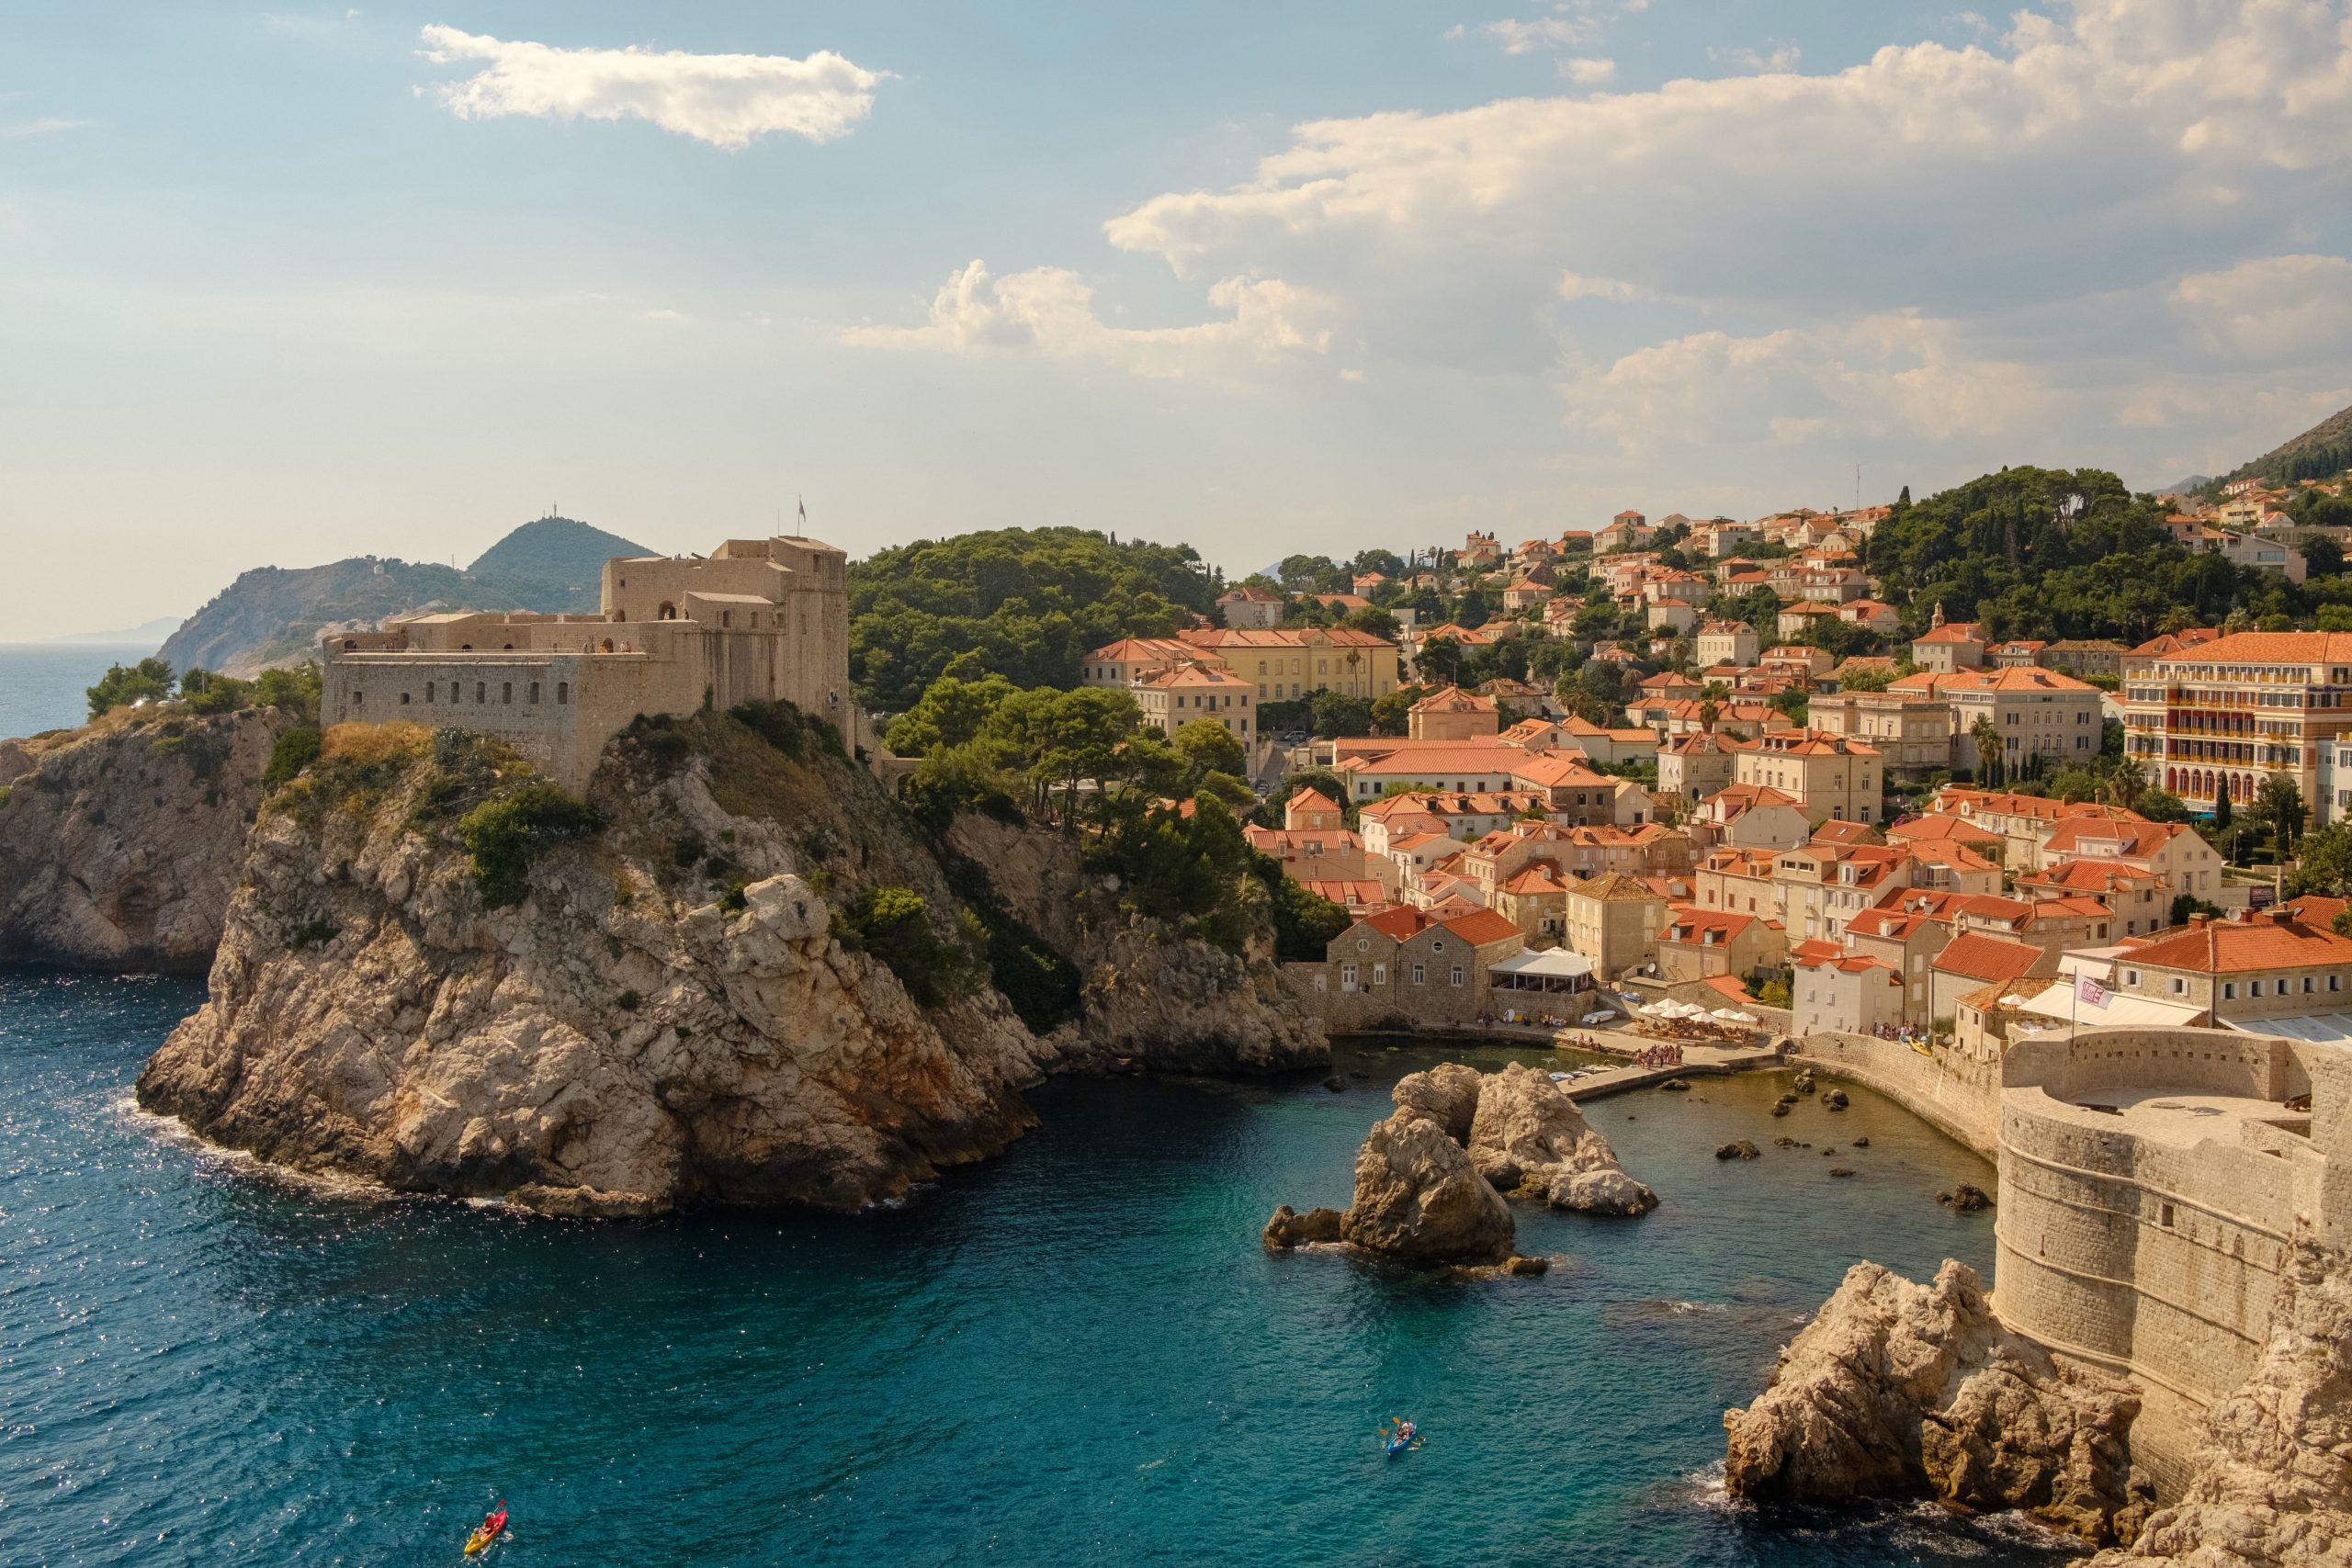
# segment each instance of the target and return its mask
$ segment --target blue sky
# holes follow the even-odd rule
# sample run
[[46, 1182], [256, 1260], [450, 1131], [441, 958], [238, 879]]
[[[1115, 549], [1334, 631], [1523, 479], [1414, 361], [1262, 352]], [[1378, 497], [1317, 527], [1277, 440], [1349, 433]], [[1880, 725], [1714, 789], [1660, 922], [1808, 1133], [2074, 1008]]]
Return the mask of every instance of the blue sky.
[[979, 526], [1065, 521], [1188, 541], [1238, 570], [1291, 552], [1590, 526], [1623, 506], [1739, 514], [1851, 499], [1931, 489], [2005, 462], [2100, 463], [2145, 486], [2245, 457], [2352, 400], [2352, 21], [2344, 0], [2062, 0], [1999, 16], [1893, 0], [1331, 0], [1317, 5], [12, 6], [0, 89], [0, 635], [37, 637], [189, 611], [241, 569], [369, 552], [463, 559], [548, 504], [661, 547], [699, 548], [808, 500], [814, 530], [854, 550]]

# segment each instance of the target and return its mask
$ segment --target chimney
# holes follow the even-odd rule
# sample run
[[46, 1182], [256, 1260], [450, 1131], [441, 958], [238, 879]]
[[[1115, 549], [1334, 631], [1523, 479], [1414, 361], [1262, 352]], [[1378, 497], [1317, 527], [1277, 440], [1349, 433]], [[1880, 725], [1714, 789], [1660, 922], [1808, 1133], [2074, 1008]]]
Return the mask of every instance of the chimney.
[[2192, 912], [2188, 919], [2190, 927], [2200, 928], [2208, 924], [2210, 920], [2210, 915], [2204, 912]]

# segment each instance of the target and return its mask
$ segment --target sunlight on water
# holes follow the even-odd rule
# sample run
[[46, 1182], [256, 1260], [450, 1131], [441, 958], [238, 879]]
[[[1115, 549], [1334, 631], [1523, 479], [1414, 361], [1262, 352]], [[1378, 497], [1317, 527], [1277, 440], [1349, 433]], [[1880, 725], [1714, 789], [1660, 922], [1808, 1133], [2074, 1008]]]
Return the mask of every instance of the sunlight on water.
[[[1934, 1508], [1760, 1519], [1722, 1497], [1720, 1411], [1754, 1394], [1781, 1345], [1860, 1253], [1917, 1274], [1948, 1254], [1987, 1265], [1991, 1220], [1938, 1209], [1935, 1189], [1987, 1174], [1974, 1158], [1872, 1096], [1771, 1122], [1772, 1081], [1702, 1081], [1695, 1093], [1601, 1101], [1593, 1117], [1665, 1204], [1642, 1221], [1599, 1221], [1519, 1208], [1522, 1247], [1564, 1259], [1549, 1277], [1466, 1284], [1369, 1269], [1335, 1255], [1266, 1257], [1255, 1234], [1275, 1203], [1345, 1202], [1353, 1150], [1396, 1074], [1438, 1058], [1428, 1051], [1342, 1053], [1353, 1088], [1127, 1080], [1057, 1084], [1036, 1097], [1046, 1125], [1010, 1153], [892, 1211], [854, 1220], [740, 1213], [611, 1227], [536, 1220], [491, 1205], [364, 1196], [274, 1178], [125, 1108], [138, 1064], [199, 993], [187, 982], [0, 975], [0, 1562], [386, 1563], [448, 1560], [490, 1501], [509, 1499], [514, 1537], [498, 1554], [543, 1562], [1512, 1564], [2029, 1562], [2053, 1556], [2051, 1539], [2011, 1520], [1958, 1522]], [[1717, 1163], [1714, 1145], [1770, 1128], [1826, 1145], [1870, 1134], [1847, 1181], [1812, 1149]], [[1419, 1419], [1427, 1445], [1389, 1461], [1374, 1434], [1391, 1415]]]

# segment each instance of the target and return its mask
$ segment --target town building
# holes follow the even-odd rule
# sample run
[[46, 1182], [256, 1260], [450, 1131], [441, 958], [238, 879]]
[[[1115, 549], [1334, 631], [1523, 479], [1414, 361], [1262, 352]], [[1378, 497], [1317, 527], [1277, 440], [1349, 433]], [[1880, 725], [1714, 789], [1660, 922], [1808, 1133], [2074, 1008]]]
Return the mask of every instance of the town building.
[[1695, 658], [1700, 667], [1706, 668], [1717, 665], [1749, 666], [1755, 663], [1760, 649], [1760, 639], [1753, 626], [1742, 621], [1707, 621], [1699, 626], [1694, 635]]
[[1396, 908], [1358, 919], [1328, 944], [1321, 981], [1326, 1025], [1337, 1030], [1386, 1028], [1459, 1028], [1473, 1024], [1487, 1010], [1491, 965], [1525, 950], [1522, 933], [1501, 915], [1484, 909], [1442, 918], [1417, 908]]
[[2267, 773], [2283, 773], [2298, 784], [2318, 826], [2337, 818], [2336, 804], [2321, 784], [2322, 753], [2329, 743], [2352, 728], [2352, 632], [2245, 632], [2159, 648], [2164, 639], [2135, 649], [2126, 660], [2123, 685], [2127, 756], [2140, 762], [2152, 779], [2205, 811], [2222, 788], [2238, 803], [2251, 801]]
[[1799, 1036], [1835, 1032], [1871, 1034], [1882, 1028], [1899, 1025], [1904, 1020], [1902, 977], [1882, 959], [1848, 951], [1833, 942], [1803, 942], [1792, 950], [1792, 1028]]
[[1953, 721], [1951, 706], [1935, 695], [1910, 688], [1879, 691], [1845, 691], [1812, 696], [1808, 704], [1808, 724], [1822, 734], [1861, 741], [1877, 751], [1890, 778], [1917, 778], [1951, 766]]
[[1408, 712], [1408, 738], [1416, 741], [1468, 741], [1498, 735], [1500, 728], [1498, 705], [1494, 700], [1449, 685], [1416, 702]]
[[1234, 629], [1270, 629], [1279, 626], [1285, 613], [1285, 601], [1281, 593], [1253, 583], [1243, 583], [1233, 588], [1216, 602], [1224, 626]]
[[1172, 738], [1183, 725], [1203, 718], [1216, 720], [1246, 745], [1253, 741], [1254, 684], [1214, 663], [1188, 663], [1138, 677], [1129, 689], [1141, 711], [1144, 723]]
[[640, 715], [676, 715], [763, 700], [786, 702], [858, 739], [848, 679], [845, 552], [812, 538], [781, 536], [725, 540], [707, 557], [620, 558], [605, 563], [598, 615], [443, 613], [393, 620], [382, 631], [332, 633], [322, 639], [322, 714], [327, 723], [399, 721], [452, 727], [495, 735], [566, 789], [582, 786], [612, 737]]
[[2098, 689], [2061, 672], [2025, 665], [1938, 673], [1926, 671], [1894, 682], [1888, 691], [1941, 700], [1952, 715], [1948, 765], [1955, 771], [1974, 772], [1981, 763], [1973, 730], [1978, 718], [1988, 719], [2001, 738], [2003, 766], [2013, 778], [2037, 755], [2052, 767], [2087, 762], [2100, 753], [2104, 731], [2102, 695]]
[[1941, 604], [1937, 605], [1930, 629], [1910, 644], [1914, 664], [1932, 673], [1948, 673], [1984, 666], [1987, 641], [1980, 626], [1974, 623], [1951, 623], [1944, 621]]
[[2115, 983], [2119, 992], [2196, 1010], [2222, 1027], [2316, 1042], [2352, 1043], [2352, 940], [2302, 921], [2292, 910], [2273, 908], [2234, 920], [2193, 914], [2187, 924], [2125, 948], [2114, 956]]
[[1980, 988], [2028, 976], [2052, 976], [2058, 972], [2058, 955], [2048, 949], [1988, 934], [1954, 935], [1930, 964], [1929, 1018], [1941, 1031], [1952, 1028], [1961, 998]]
[[1309, 626], [1290, 628], [1192, 629], [1180, 634], [1180, 638], [1199, 651], [1195, 657], [1213, 660], [1256, 686], [1259, 701], [1295, 700], [1327, 690], [1344, 696], [1376, 698], [1399, 689], [1401, 653], [1396, 644], [1374, 634], [1344, 626]]
[[1656, 962], [1657, 932], [1664, 922], [1666, 901], [1655, 889], [1627, 875], [1609, 874], [1572, 885], [1566, 897], [1564, 945], [1590, 961], [1603, 983], [1639, 970]]
[[1665, 928], [1657, 935], [1656, 949], [1659, 977], [1670, 982], [1681, 983], [1724, 976], [1741, 977], [1783, 966], [1789, 954], [1783, 927], [1767, 916], [1687, 908], [1670, 910]]
[[1870, 744], [1845, 737], [1809, 730], [1785, 730], [1761, 733], [1751, 749], [1742, 749], [1735, 756], [1735, 778], [1739, 783], [1769, 787], [1793, 798], [1811, 824], [1830, 820], [1877, 821], [1880, 814], [1883, 780], [1880, 753]]

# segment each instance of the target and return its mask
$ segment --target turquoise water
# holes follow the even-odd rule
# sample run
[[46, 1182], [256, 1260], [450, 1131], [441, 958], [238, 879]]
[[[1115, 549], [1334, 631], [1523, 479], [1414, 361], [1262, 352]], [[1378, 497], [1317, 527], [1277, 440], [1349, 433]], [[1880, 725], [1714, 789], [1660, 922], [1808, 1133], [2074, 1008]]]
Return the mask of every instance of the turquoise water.
[[[2047, 1540], [2013, 1521], [1952, 1522], [1928, 1507], [1759, 1521], [1709, 1485], [1724, 1406], [1753, 1395], [1780, 1346], [1858, 1255], [1923, 1271], [1948, 1253], [1986, 1263], [1990, 1220], [1938, 1209], [1934, 1189], [1987, 1174], [1974, 1158], [1866, 1092], [1843, 1117], [1810, 1105], [1775, 1122], [1769, 1078], [1604, 1101], [1594, 1115], [1665, 1205], [1635, 1223], [1519, 1211], [1522, 1249], [1564, 1255], [1547, 1278], [1467, 1283], [1387, 1272], [1327, 1255], [1266, 1257], [1255, 1235], [1275, 1202], [1344, 1202], [1354, 1145], [1385, 1108], [1385, 1083], [1433, 1053], [1350, 1053], [1354, 1089], [1126, 1080], [1061, 1083], [1036, 1096], [1046, 1125], [1000, 1161], [959, 1174], [902, 1210], [858, 1219], [734, 1214], [597, 1228], [442, 1201], [369, 1200], [288, 1185], [188, 1145], [124, 1107], [138, 1063], [199, 993], [188, 982], [0, 974], [0, 1562], [454, 1564], [466, 1529], [500, 1495], [512, 1503], [514, 1562], [745, 1563], [1790, 1564], [2043, 1562]], [[1806, 1150], [1718, 1164], [1714, 1144], [1784, 1132], [1820, 1143], [1868, 1134], [1874, 1146], [1831, 1160]], [[1418, 1416], [1428, 1445], [1385, 1461], [1374, 1431], [1391, 1414]]]
[[0, 739], [21, 737], [49, 729], [78, 726], [87, 719], [86, 690], [114, 663], [132, 663], [154, 651], [153, 647], [81, 644], [0, 644]]

